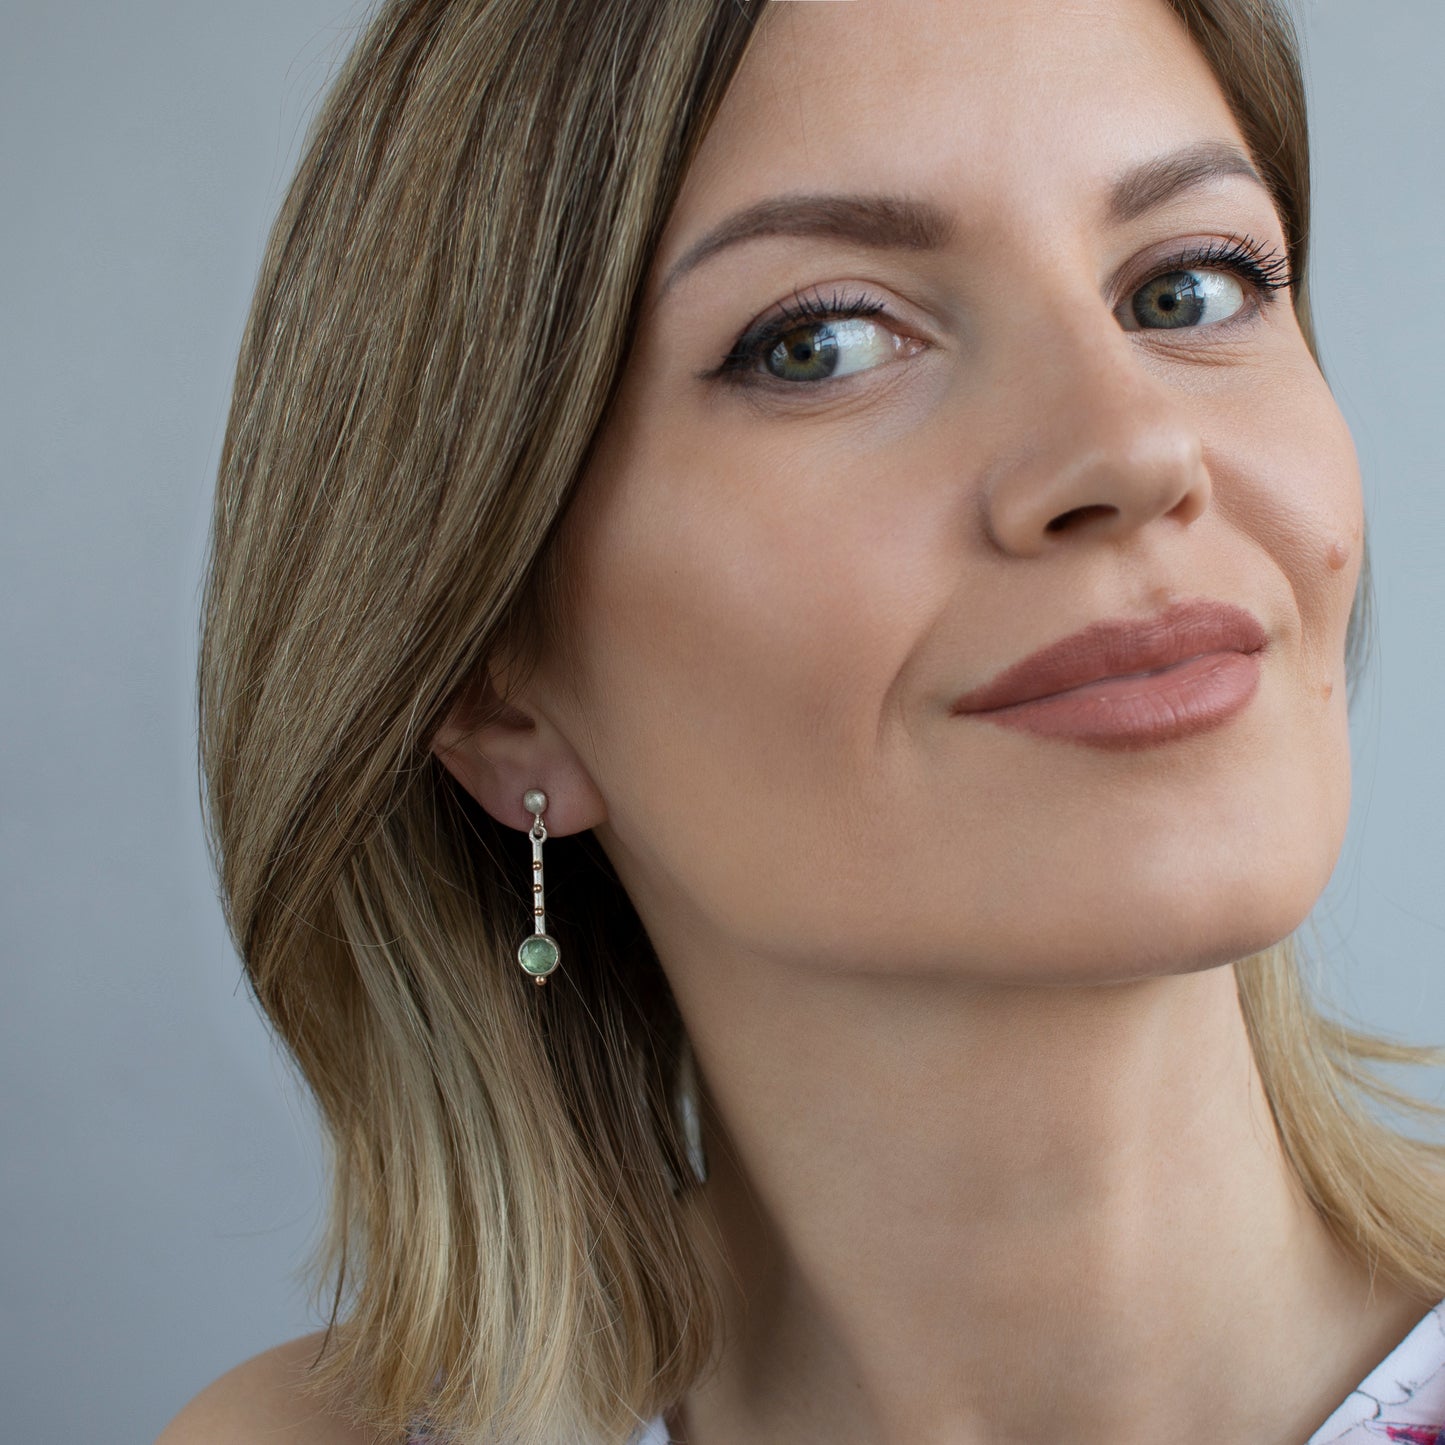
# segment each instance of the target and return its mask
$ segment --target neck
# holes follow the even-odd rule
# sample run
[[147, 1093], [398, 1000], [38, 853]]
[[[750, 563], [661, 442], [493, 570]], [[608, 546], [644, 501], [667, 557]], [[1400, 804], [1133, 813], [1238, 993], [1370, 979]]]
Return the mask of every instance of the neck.
[[1286, 1165], [1252, 1057], [1229, 967], [1091, 988], [974, 987], [899, 979], [807, 979], [760, 967], [754, 976], [698, 971], [684, 1007], [708, 1099], [709, 1181], [703, 1193], [727, 1327], [718, 1369], [688, 1398], [679, 1437], [703, 1445], [880, 1445], [884, 1442], [1142, 1442], [1175, 1437], [1186, 1420], [1191, 1441], [1300, 1444], [1429, 1305], [1367, 1278], [1330, 1236]]

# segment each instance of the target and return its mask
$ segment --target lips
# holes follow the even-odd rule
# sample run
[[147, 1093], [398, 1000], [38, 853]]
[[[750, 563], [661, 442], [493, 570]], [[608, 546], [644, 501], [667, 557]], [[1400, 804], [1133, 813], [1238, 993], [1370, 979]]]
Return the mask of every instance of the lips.
[[988, 713], [1036, 701], [1107, 679], [1154, 674], [1194, 658], [1227, 653], [1252, 654], [1263, 650], [1269, 638], [1260, 622], [1244, 608], [1213, 600], [1179, 602], [1148, 619], [1112, 619], [1095, 622], [1013, 664], [984, 685], [959, 697], [950, 710], [956, 714]]

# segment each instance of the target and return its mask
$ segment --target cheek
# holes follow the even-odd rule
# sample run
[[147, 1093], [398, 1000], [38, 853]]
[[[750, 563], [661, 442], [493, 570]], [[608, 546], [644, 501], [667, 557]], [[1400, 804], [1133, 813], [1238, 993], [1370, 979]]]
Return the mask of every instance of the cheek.
[[587, 765], [608, 803], [616, 866], [641, 905], [654, 879], [719, 927], [764, 931], [797, 905], [800, 845], [821, 876], [856, 873], [859, 834], [878, 813], [879, 723], [911, 641], [924, 634], [950, 572], [929, 566], [942, 528], [927, 506], [899, 506], [898, 480], [889, 470], [860, 465], [856, 448], [810, 446], [754, 426], [747, 445], [701, 455], [678, 438], [633, 436], [624, 465], [593, 474], [569, 551], [578, 560], [576, 606]]
[[1322, 889], [1337, 860], [1348, 821], [1351, 773], [1345, 646], [1363, 558], [1363, 504], [1359, 465], [1350, 432], [1331, 394], [1313, 363], [1304, 363], [1290, 382], [1274, 382], [1260, 389], [1270, 404], [1255, 411], [1242, 408], [1215, 430], [1226, 439], [1211, 462], [1218, 507], [1268, 565], [1280, 594], [1271, 615], [1279, 631], [1275, 662], [1280, 682], [1275, 764], [1282, 778], [1294, 778], [1277, 805], [1310, 888]]
[[1271, 405], [1253, 412], [1243, 425], [1237, 413], [1219, 422], [1214, 434], [1225, 438], [1209, 461], [1216, 480], [1216, 502], [1235, 527], [1267, 553], [1290, 591], [1292, 621], [1300, 630], [1293, 640], [1304, 697], [1332, 704], [1343, 689], [1344, 641], [1363, 559], [1363, 501], [1359, 466], [1351, 434], [1326, 384], [1312, 363], [1304, 364], [1297, 375], [1261, 388]]

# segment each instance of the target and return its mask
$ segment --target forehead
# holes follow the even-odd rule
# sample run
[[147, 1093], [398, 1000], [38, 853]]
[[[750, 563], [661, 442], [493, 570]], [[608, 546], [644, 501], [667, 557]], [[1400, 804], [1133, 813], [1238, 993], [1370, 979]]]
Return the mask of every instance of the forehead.
[[1239, 132], [1216, 79], [1174, 10], [1163, 0], [773, 0], [681, 190], [661, 246], [660, 266], [668, 266], [699, 231], [727, 212], [771, 194], [805, 189], [910, 193], [936, 197], [974, 217], [1001, 217], [1032, 205], [1057, 210], [1071, 199], [1096, 206], [1099, 190], [1127, 167], [1200, 139], [1239, 140]]

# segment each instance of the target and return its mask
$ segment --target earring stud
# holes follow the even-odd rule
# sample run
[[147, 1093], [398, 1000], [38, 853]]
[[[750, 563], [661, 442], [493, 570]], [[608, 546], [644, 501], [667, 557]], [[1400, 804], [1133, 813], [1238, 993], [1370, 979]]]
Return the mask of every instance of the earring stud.
[[518, 947], [517, 956], [522, 969], [539, 985], [544, 985], [549, 974], [555, 970], [560, 961], [560, 949], [555, 940], [546, 933], [543, 882], [542, 846], [548, 834], [541, 817], [548, 804], [547, 794], [537, 789], [530, 789], [523, 796], [523, 807], [535, 818], [528, 834], [532, 845], [532, 887], [534, 930]]

